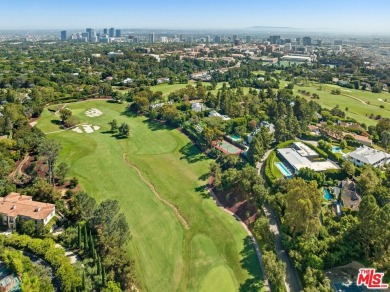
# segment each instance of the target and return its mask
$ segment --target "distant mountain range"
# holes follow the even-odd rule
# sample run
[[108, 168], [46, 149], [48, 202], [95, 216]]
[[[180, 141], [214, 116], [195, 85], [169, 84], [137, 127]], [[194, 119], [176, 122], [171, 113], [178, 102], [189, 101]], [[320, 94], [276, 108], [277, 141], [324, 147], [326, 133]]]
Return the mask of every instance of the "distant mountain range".
[[290, 29], [295, 30], [299, 28], [287, 27], [282, 27], [266, 26], [251, 26], [253, 27], [249, 27], [249, 29]]

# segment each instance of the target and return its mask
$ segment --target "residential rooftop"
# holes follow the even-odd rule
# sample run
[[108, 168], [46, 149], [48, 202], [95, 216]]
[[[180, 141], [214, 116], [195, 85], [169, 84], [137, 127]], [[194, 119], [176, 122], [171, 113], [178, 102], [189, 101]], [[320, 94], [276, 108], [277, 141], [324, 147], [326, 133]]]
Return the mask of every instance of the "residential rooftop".
[[37, 220], [43, 220], [49, 216], [55, 209], [55, 205], [53, 204], [39, 202], [33, 201], [31, 196], [22, 195], [18, 193], [13, 192], [6, 196], [7, 197], [0, 198], [0, 213], [6, 215], [10, 217], [15, 217], [19, 216], [26, 217]]
[[382, 160], [386, 160], [390, 159], [390, 154], [387, 153], [370, 147], [364, 146], [358, 148], [354, 151], [348, 153], [345, 155], [360, 161], [366, 164], [370, 164], [373, 165], [381, 161]]

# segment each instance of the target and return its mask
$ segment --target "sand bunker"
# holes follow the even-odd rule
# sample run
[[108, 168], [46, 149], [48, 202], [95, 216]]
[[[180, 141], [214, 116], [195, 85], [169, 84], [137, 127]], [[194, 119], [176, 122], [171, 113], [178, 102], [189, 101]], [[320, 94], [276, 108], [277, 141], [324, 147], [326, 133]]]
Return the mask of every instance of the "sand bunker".
[[378, 98], [378, 101], [385, 102], [380, 98]]
[[86, 134], [92, 133], [100, 129], [100, 126], [93, 126], [89, 124], [85, 124], [80, 126], [79, 126], [72, 129], [72, 131], [76, 132], [77, 133], [88, 133]]
[[83, 133], [83, 131], [78, 127], [76, 127], [71, 130], [78, 133]]
[[93, 133], [94, 130], [93, 129], [91, 126], [92, 125], [82, 125], [83, 128], [86, 133]]
[[95, 108], [91, 108], [93, 109], [89, 109], [85, 112], [86, 116], [91, 117], [97, 117], [103, 114], [101, 111]]

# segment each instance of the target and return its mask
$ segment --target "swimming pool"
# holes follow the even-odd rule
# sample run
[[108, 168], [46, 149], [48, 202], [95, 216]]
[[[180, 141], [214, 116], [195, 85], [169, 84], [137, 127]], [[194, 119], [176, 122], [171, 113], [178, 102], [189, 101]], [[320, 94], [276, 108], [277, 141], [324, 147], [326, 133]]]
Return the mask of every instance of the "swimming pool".
[[327, 188], [324, 188], [324, 193], [323, 197], [328, 201], [332, 200], [333, 198], [334, 200], [334, 197], [329, 191]]
[[230, 136], [229, 136], [233, 141], [237, 142], [242, 140], [242, 139], [239, 135], [235, 134], [234, 134]]
[[275, 164], [277, 167], [285, 177], [289, 177], [288, 178], [293, 176], [292, 174], [286, 167], [282, 162], [275, 162]]
[[342, 152], [339, 146], [332, 146], [332, 152], [335, 153], [342, 153]]

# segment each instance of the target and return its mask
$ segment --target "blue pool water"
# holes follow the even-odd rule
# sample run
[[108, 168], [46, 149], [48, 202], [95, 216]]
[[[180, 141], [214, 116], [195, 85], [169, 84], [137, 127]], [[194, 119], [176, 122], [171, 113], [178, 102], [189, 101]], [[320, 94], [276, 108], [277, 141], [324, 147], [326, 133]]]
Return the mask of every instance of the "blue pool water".
[[342, 153], [341, 149], [339, 148], [341, 147], [336, 146], [332, 146], [332, 152], [335, 153]]
[[235, 134], [231, 135], [230, 137], [232, 140], [238, 142], [236, 141], [241, 141], [242, 139], [239, 135]]
[[334, 199], [334, 197], [329, 191], [327, 188], [324, 188], [324, 195], [323, 195], [326, 200], [329, 201], [333, 199]]
[[290, 177], [294, 176], [292, 174], [286, 167], [282, 162], [275, 162], [275, 164], [277, 167], [282, 173], [285, 177]]

